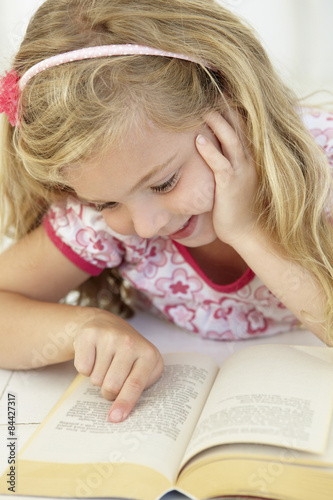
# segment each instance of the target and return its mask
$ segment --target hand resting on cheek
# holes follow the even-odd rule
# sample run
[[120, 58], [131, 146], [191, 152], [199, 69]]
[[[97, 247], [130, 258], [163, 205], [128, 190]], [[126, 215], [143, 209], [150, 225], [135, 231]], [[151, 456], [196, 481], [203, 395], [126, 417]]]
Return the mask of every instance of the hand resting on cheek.
[[247, 233], [252, 231], [256, 224], [256, 216], [253, 210], [253, 203], [258, 187], [258, 179], [254, 164], [246, 145], [244, 130], [236, 113], [229, 111], [224, 119], [218, 112], [213, 112], [206, 117], [206, 123], [214, 133], [221, 146], [221, 151], [205, 135], [198, 135], [196, 142], [198, 151], [214, 173], [215, 181], [215, 197], [213, 213], [213, 222], [216, 234], [220, 240], [232, 246], [234, 241], [246, 237]]

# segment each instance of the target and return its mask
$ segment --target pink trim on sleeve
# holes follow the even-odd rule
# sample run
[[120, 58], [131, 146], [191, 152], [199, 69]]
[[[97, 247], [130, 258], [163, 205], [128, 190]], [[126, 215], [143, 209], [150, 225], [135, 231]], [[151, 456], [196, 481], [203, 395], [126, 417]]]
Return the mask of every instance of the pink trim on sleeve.
[[98, 276], [103, 270], [103, 269], [88, 262], [82, 258], [76, 253], [56, 235], [54, 229], [47, 218], [44, 218], [43, 222], [43, 226], [47, 234], [50, 239], [65, 257], [66, 257], [74, 264], [79, 268], [85, 272], [92, 276]]
[[209, 279], [201, 269], [191, 255], [186, 247], [182, 245], [175, 241], [173, 241], [178, 250], [184, 258], [188, 264], [192, 267], [211, 288], [217, 291], [227, 293], [237, 292], [251, 281], [255, 276], [254, 272], [249, 268], [245, 271], [243, 275], [237, 280], [235, 282], [228, 285], [220, 285], [216, 284]]

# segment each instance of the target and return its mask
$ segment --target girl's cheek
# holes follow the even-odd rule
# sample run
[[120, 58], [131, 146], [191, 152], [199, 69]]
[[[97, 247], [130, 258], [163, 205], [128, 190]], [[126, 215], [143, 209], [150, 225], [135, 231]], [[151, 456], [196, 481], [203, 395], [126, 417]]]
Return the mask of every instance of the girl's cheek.
[[192, 201], [194, 213], [202, 213], [211, 211], [213, 208], [214, 200], [215, 186], [213, 182], [206, 182], [192, 194]]
[[213, 207], [214, 202], [215, 186], [215, 180], [214, 175], [212, 171], [206, 164], [202, 164], [200, 169], [201, 175], [191, 190], [190, 197], [194, 213], [199, 213], [211, 211]]
[[210, 171], [204, 176], [196, 182], [189, 185], [186, 190], [183, 191], [178, 204], [179, 212], [185, 213], [190, 215], [199, 214], [211, 211], [213, 208], [214, 201], [215, 185], [213, 173]]
[[114, 231], [118, 233], [123, 235], [130, 236], [134, 234], [134, 226], [129, 216], [126, 216], [125, 211], [117, 208], [114, 212], [110, 210], [104, 210], [102, 213], [103, 218], [108, 226]]

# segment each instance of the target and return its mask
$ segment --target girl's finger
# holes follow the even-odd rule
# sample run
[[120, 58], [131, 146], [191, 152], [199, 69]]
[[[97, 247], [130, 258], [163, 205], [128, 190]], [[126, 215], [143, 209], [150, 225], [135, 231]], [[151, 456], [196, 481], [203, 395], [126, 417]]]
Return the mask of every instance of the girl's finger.
[[90, 376], [94, 368], [96, 355], [96, 351], [95, 347], [92, 343], [91, 346], [87, 346], [86, 343], [79, 340], [75, 340], [74, 345], [75, 352], [74, 359], [74, 365], [77, 371], [81, 374], [85, 376]]
[[198, 135], [196, 139], [196, 146], [199, 152], [207, 164], [212, 170], [214, 172], [216, 184], [221, 187], [226, 186], [235, 175], [235, 171], [229, 160], [225, 157], [223, 155], [219, 149], [208, 139], [202, 135]]
[[114, 348], [112, 345], [108, 346], [103, 345], [103, 349], [97, 349], [96, 354], [95, 363], [92, 371], [90, 375], [90, 379], [93, 384], [98, 386], [102, 386], [111, 364], [114, 356]]
[[152, 370], [151, 364], [140, 358], [134, 363], [130, 372], [126, 378], [117, 397], [111, 406], [108, 418], [113, 422], [119, 422], [127, 418], [144, 390], [148, 384]]
[[207, 125], [209, 126], [220, 143], [223, 155], [229, 160], [234, 170], [241, 168], [247, 157], [246, 156], [245, 148], [241, 139], [241, 125], [236, 118], [230, 115], [230, 113], [227, 115], [233, 126], [223, 117], [218, 112], [214, 112], [207, 115], [206, 120]]
[[136, 357], [130, 356], [121, 355], [117, 352], [109, 365], [108, 369], [105, 374], [101, 389], [102, 389], [102, 394], [104, 398], [111, 400], [115, 399], [119, 394], [123, 386], [131, 371], [136, 360]]

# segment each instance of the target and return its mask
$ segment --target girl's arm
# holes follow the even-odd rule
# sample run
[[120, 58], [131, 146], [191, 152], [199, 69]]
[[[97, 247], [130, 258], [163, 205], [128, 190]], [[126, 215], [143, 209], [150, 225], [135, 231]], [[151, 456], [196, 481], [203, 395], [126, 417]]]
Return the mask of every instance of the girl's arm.
[[264, 235], [258, 231], [253, 230], [242, 240], [241, 238], [234, 242], [234, 248], [243, 258], [258, 277], [277, 298], [310, 330], [324, 342], [328, 344], [330, 343], [325, 327], [325, 295], [322, 288], [308, 271], [287, 259], [275, 243], [271, 241]]
[[215, 179], [215, 194], [213, 214], [213, 221], [216, 234], [220, 240], [232, 246], [267, 287], [301, 322], [324, 342], [328, 343], [327, 334], [324, 324], [325, 308], [325, 296], [322, 288], [312, 275], [303, 268], [289, 259], [278, 246], [259, 230], [256, 217], [251, 208], [258, 185], [257, 174], [251, 158], [248, 153], [240, 121], [234, 113], [230, 112], [223, 117], [217, 113], [210, 114], [207, 118], [207, 124], [213, 131], [220, 143], [221, 150], [217, 149], [211, 141], [201, 135], [197, 137], [197, 149], [214, 173]]
[[10, 369], [27, 369], [74, 359], [75, 366], [80, 373], [91, 378], [92, 383], [101, 387], [103, 396], [110, 400], [116, 398], [110, 410], [117, 412], [113, 416], [114, 421], [124, 420], [131, 411], [143, 390], [157, 380], [163, 371], [163, 362], [160, 354], [154, 346], [137, 332], [125, 321], [111, 313], [95, 308], [74, 306], [56, 303], [71, 290], [86, 280], [89, 276], [64, 257], [48, 238], [42, 226], [34, 231], [0, 255], [0, 367]]

